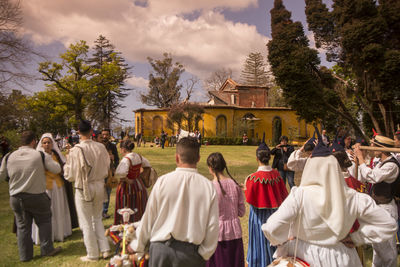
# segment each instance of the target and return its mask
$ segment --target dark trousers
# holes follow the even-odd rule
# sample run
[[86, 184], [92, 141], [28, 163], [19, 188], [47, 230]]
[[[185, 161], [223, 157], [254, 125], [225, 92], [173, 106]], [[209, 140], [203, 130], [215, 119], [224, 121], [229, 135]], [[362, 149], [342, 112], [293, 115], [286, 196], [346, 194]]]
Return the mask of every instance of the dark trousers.
[[279, 172], [281, 176], [284, 181], [285, 185], [286, 183], [286, 178], [288, 181], [288, 183], [291, 189], [294, 185], [295, 186], [294, 180], [294, 176], [295, 172], [291, 171], [289, 171], [279, 170]]
[[107, 214], [108, 212], [110, 197], [110, 193], [111, 195], [112, 188], [111, 188], [107, 186], [105, 188], [107, 195], [107, 199], [103, 204], [103, 214]]
[[46, 193], [36, 194], [20, 193], [10, 197], [10, 206], [14, 212], [17, 229], [17, 234], [19, 253], [21, 261], [30, 261], [33, 257], [32, 225], [33, 218], [39, 229], [39, 234], [41, 251], [41, 255], [46, 255], [54, 250], [52, 238], [51, 211], [50, 207], [51, 203], [50, 199]]
[[170, 239], [170, 240], [162, 242], [151, 242], [149, 252], [150, 252], [149, 267], [205, 267], [207, 262], [202, 258], [198, 252], [198, 246], [190, 243], [178, 241], [174, 239]]

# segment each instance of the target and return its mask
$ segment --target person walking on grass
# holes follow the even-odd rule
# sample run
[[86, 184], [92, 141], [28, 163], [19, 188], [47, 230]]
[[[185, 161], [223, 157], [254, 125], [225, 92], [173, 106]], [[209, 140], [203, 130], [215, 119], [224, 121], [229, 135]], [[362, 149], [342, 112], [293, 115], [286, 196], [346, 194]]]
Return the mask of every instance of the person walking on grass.
[[1, 165], [0, 174], [0, 181], [9, 176], [9, 182], [10, 204], [15, 216], [15, 220], [17, 228], [17, 236], [20, 261], [24, 262], [29, 261], [33, 258], [32, 222], [35, 221], [39, 230], [41, 256], [53, 256], [61, 251], [61, 247], [54, 248], [52, 239], [51, 208], [51, 201], [49, 197], [46, 193], [46, 181], [45, 170], [56, 174], [60, 173], [61, 169], [60, 165], [52, 159], [51, 155], [43, 152], [36, 151], [35, 148], [37, 143], [35, 134], [30, 131], [22, 132], [21, 139], [22, 146], [16, 151], [4, 157]]
[[[235, 267], [244, 267], [244, 253], [242, 235], [242, 231], [239, 217], [243, 217], [245, 213], [244, 195], [242, 189], [230, 174], [223, 156], [221, 153], [217, 152], [209, 155], [207, 159], [207, 164], [210, 174], [213, 175], [213, 183], [218, 195], [219, 217], [219, 231], [218, 244], [215, 252], [211, 258], [207, 261], [207, 267], [222, 267], [226, 266]], [[223, 173], [226, 171], [227, 176]]]

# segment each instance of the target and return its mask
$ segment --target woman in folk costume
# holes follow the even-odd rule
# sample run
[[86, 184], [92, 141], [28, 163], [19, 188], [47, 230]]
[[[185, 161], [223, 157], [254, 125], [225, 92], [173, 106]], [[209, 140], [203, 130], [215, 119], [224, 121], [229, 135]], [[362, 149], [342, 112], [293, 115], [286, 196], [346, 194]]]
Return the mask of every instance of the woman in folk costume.
[[262, 141], [256, 151], [257, 162], [259, 166], [256, 172], [247, 176], [245, 183], [245, 193], [246, 201], [250, 204], [249, 225], [249, 236], [248, 251], [246, 260], [249, 267], [264, 267], [268, 265], [272, 262], [275, 249], [271, 247], [269, 242], [264, 236], [261, 229], [261, 225], [266, 222], [269, 217], [276, 211], [288, 194], [286, 187], [283, 180], [280, 176], [278, 171], [273, 169], [268, 165], [270, 158], [270, 150], [265, 143], [265, 132]]
[[[366, 243], [380, 242], [391, 238], [396, 230], [396, 222], [387, 212], [375, 204], [371, 197], [366, 194], [360, 193], [346, 186], [342, 171], [336, 158], [331, 153], [327, 147], [321, 145], [320, 140], [306, 164], [303, 172], [300, 186], [292, 188], [291, 192], [279, 208], [262, 227], [263, 232], [273, 245], [278, 245], [276, 256], [295, 256], [306, 261], [312, 266], [362, 266], [354, 246]], [[357, 232], [349, 233], [356, 219], [359, 225]]]
[[[52, 223], [53, 241], [63, 241], [65, 237], [70, 236], [73, 228], [78, 227], [78, 222], [74, 200], [72, 184], [64, 179], [62, 173], [56, 174], [46, 171], [45, 170], [46, 180], [46, 191], [51, 200]], [[51, 133], [44, 133], [41, 138], [36, 149], [52, 155], [53, 160], [59, 163], [62, 168], [65, 163], [65, 156], [61, 153], [57, 144], [53, 138]], [[40, 244], [38, 226], [33, 222], [32, 229], [32, 239], [36, 244]]]
[[[219, 233], [218, 244], [215, 252], [212, 257], [208, 260], [206, 266], [209, 267], [222, 267], [226, 266], [235, 267], [244, 267], [244, 253], [242, 235], [242, 231], [239, 217], [243, 217], [245, 213], [245, 208], [243, 192], [238, 184], [229, 173], [226, 163], [221, 153], [217, 152], [209, 155], [207, 159], [207, 163], [210, 174], [214, 176], [213, 183], [218, 196], [219, 216]], [[224, 170], [226, 170], [227, 176], [224, 175]]]
[[147, 202], [148, 197], [146, 188], [142, 180], [142, 175], [148, 175], [151, 166], [148, 160], [140, 155], [131, 151], [134, 149], [134, 143], [129, 139], [121, 142], [120, 147], [123, 158], [119, 164], [115, 172], [115, 177], [120, 178], [120, 182], [118, 185], [116, 192], [116, 198], [114, 218], [114, 225], [121, 224], [122, 222], [122, 216], [118, 213], [118, 209], [126, 208], [137, 209], [137, 211], [134, 215], [130, 216], [130, 222], [135, 222], [140, 220], [144, 212]]

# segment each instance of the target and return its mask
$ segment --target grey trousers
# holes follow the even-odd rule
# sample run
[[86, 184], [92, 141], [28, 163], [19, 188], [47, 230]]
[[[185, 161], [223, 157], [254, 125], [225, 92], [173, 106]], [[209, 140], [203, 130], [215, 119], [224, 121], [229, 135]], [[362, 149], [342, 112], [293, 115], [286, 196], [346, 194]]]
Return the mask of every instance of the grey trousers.
[[10, 197], [10, 205], [14, 213], [16, 220], [18, 245], [20, 258], [21, 261], [30, 261], [33, 257], [32, 225], [33, 218], [39, 229], [39, 233], [41, 252], [42, 256], [48, 254], [54, 250], [52, 238], [51, 211], [50, 207], [51, 203], [50, 199], [46, 193], [36, 194], [20, 193]]
[[150, 252], [149, 267], [202, 267], [206, 266], [206, 261], [202, 258], [198, 252], [198, 246], [190, 243], [178, 241], [174, 239], [170, 239], [170, 240], [162, 242], [151, 242], [149, 252]]

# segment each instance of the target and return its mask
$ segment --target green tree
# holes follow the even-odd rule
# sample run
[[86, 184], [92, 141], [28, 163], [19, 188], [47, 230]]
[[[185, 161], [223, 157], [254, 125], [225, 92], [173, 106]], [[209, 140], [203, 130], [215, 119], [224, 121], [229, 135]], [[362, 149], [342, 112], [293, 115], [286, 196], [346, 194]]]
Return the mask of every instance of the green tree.
[[188, 131], [192, 132], [196, 129], [198, 121], [202, 120], [202, 114], [204, 113], [204, 109], [201, 105], [194, 103], [178, 103], [180, 104], [175, 104], [171, 106], [170, 110], [168, 113], [168, 124], [169, 128], [173, 129], [173, 125], [176, 124], [179, 129], [183, 128]]
[[309, 48], [309, 41], [305, 35], [301, 23], [292, 21], [290, 12], [286, 10], [281, 0], [275, 0], [274, 7], [271, 11], [271, 17], [272, 39], [268, 44], [268, 49], [269, 53], [268, 58], [271, 65], [271, 69], [275, 77], [277, 85], [281, 87], [286, 101], [297, 113], [300, 117], [304, 119], [308, 122], [319, 120], [323, 120], [324, 124], [335, 123], [331, 121], [326, 121], [329, 114], [335, 114], [336, 117], [340, 116], [350, 125], [355, 129], [358, 134], [364, 134], [357, 121], [358, 116], [351, 111], [354, 110], [349, 108], [352, 104], [352, 98], [343, 98], [340, 93], [346, 91], [346, 86], [340, 81], [334, 77], [332, 71], [320, 65], [320, 61], [317, 50]]
[[281, 88], [275, 84], [268, 89], [268, 106], [271, 107], [286, 107], [287, 105], [283, 96], [283, 92]]
[[117, 118], [119, 109], [124, 107], [121, 103], [126, 97], [131, 89], [124, 88], [125, 82], [129, 75], [129, 68], [120, 52], [116, 52], [114, 47], [106, 37], [100, 35], [95, 42], [94, 52], [92, 56], [88, 61], [92, 68], [92, 72], [95, 74], [91, 81], [96, 85], [96, 89], [93, 95], [93, 99], [89, 102], [88, 111], [88, 116], [93, 120], [97, 121], [100, 126], [104, 128], [110, 128], [113, 119]]
[[5, 94], [0, 91], [0, 132], [4, 132], [8, 130], [24, 130], [28, 128], [28, 117], [29, 113], [27, 112], [26, 107], [27, 96], [23, 94], [20, 90], [13, 90], [10, 94]]
[[398, 74], [400, 70], [400, 2], [396, 0], [384, 0], [380, 1], [370, 0], [334, 0], [330, 11], [322, 0], [306, 0], [306, 12], [309, 29], [313, 31], [317, 47], [322, 47], [328, 51], [328, 60], [335, 62], [341, 67], [344, 74], [351, 77], [351, 83], [336, 76], [338, 80], [342, 81], [348, 92], [356, 100], [362, 111], [378, 132], [391, 137], [395, 129], [395, 121], [399, 121], [400, 78]]
[[57, 90], [57, 88], [49, 88], [46, 90], [35, 93], [32, 97], [28, 97], [26, 103], [26, 109], [29, 116], [29, 129], [30, 129], [38, 133], [50, 132], [54, 134], [61, 133], [68, 133], [70, 128], [77, 123], [74, 118], [74, 114], [72, 111], [73, 106], [69, 105], [72, 101], [70, 95], [65, 95], [63, 91]]
[[265, 86], [268, 82], [268, 77], [266, 69], [265, 71], [266, 64], [263, 57], [261, 53], [257, 52], [256, 53], [252, 52], [247, 57], [244, 64], [243, 69], [241, 73], [241, 82], [244, 84], [248, 85], [261, 86]]
[[39, 71], [43, 76], [42, 80], [52, 82], [47, 86], [55, 89], [61, 94], [59, 95], [69, 100], [68, 108], [72, 106], [76, 122], [84, 118], [84, 112], [88, 102], [93, 92], [93, 85], [90, 81], [93, 75], [91, 71], [91, 67], [87, 64], [89, 48], [85, 41], [80, 41], [75, 44], [71, 44], [68, 50], [59, 56], [63, 61], [60, 63], [47, 61], [39, 64]]
[[169, 107], [179, 102], [181, 94], [182, 85], [178, 83], [180, 78], [181, 74], [185, 71], [183, 65], [178, 62], [174, 63], [171, 55], [167, 53], [163, 53], [164, 59], [153, 59], [149, 57], [147, 58], [150, 64], [153, 69], [149, 75], [149, 92], [146, 94], [141, 94], [142, 103], [152, 106], [156, 106], [162, 108]]

